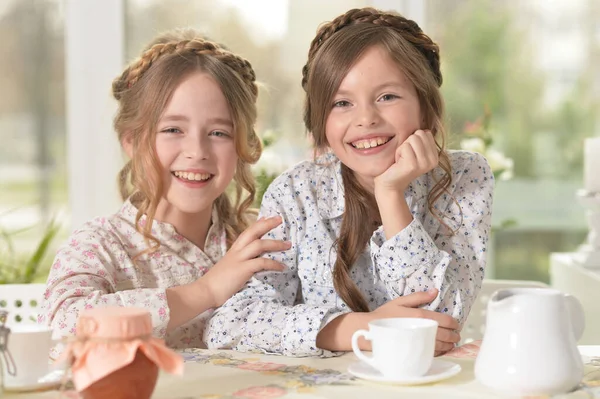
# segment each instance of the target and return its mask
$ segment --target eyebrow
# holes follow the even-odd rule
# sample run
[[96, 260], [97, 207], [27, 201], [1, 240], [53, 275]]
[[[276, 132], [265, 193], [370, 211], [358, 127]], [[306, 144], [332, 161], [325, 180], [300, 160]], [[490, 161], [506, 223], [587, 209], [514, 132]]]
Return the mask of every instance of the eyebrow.
[[161, 117], [161, 122], [170, 122], [183, 121], [187, 121], [190, 119], [183, 115], [171, 114], [173, 115], [167, 115], [162, 118]]
[[[169, 122], [177, 122], [179, 121], [186, 122], [190, 120], [187, 116], [178, 114], [174, 114], [170, 115], [167, 115], [160, 119], [162, 123]], [[207, 119], [207, 123], [212, 124], [226, 125], [233, 127], [233, 122], [228, 118], [215, 117]]]
[[229, 118], [225, 118], [216, 117], [212, 118], [209, 118], [207, 122], [213, 124], [225, 125], [229, 126], [233, 128], [233, 123]]
[[[396, 81], [387, 81], [373, 88], [374, 91], [378, 91], [384, 88], [391, 87], [396, 87], [404, 89], [406, 89], [406, 86], [400, 82]], [[349, 91], [345, 90], [338, 90], [336, 94], [339, 95], [346, 95], [350, 93]]]

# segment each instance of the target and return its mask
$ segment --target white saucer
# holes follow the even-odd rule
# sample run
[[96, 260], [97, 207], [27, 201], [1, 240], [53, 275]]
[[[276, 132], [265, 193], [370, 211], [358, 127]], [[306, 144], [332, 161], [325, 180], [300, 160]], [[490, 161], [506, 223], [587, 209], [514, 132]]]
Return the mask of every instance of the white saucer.
[[52, 388], [60, 386], [63, 377], [65, 372], [64, 370], [55, 370], [50, 372], [43, 377], [39, 379], [36, 383], [30, 383], [22, 385], [6, 385], [3, 387], [6, 392], [22, 392], [43, 390]]
[[348, 368], [348, 372], [356, 377], [371, 381], [404, 385], [413, 385], [430, 383], [439, 381], [453, 376], [457, 374], [461, 371], [461, 367], [458, 364], [444, 360], [434, 359], [431, 368], [425, 375], [418, 377], [404, 377], [399, 379], [384, 377], [380, 372], [364, 362], [358, 362], [351, 364]]

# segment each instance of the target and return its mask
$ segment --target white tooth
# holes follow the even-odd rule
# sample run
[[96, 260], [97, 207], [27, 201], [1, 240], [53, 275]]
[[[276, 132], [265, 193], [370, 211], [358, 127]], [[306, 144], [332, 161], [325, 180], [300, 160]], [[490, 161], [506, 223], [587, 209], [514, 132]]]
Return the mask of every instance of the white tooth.
[[367, 149], [371, 148], [370, 142], [368, 140], [364, 142], [364, 147]]
[[370, 142], [370, 147], [375, 147], [379, 144], [378, 143], [376, 139], [372, 139]]
[[201, 174], [197, 173], [195, 173], [194, 178], [194, 180], [199, 181], [201, 180]]
[[381, 145], [385, 143], [385, 140], [382, 138], [378, 138], [377, 141], [377, 145]]
[[189, 179], [189, 176], [188, 178], [189, 174], [187, 172], [183, 172], [182, 177], [184, 179]]

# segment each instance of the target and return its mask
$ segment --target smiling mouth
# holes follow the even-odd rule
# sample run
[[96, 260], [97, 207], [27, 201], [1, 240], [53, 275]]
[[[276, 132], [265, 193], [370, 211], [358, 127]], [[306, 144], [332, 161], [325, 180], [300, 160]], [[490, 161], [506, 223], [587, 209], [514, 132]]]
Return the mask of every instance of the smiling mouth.
[[379, 137], [377, 138], [365, 139], [354, 141], [349, 144], [356, 149], [364, 149], [375, 148], [384, 145], [390, 141], [393, 137]]
[[214, 175], [206, 173], [198, 173], [178, 171], [174, 171], [176, 172], [171, 172], [174, 176], [182, 180], [193, 182], [198, 182], [207, 181], [211, 179]]

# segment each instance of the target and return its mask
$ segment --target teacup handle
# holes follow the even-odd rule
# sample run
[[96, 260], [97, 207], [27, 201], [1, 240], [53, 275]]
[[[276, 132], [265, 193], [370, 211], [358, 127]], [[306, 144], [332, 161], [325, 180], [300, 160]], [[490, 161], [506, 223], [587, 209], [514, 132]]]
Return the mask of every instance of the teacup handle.
[[582, 306], [578, 299], [574, 296], [569, 294], [565, 294], [565, 299], [571, 321], [572, 330], [573, 330], [575, 340], [578, 341], [582, 337], [585, 327], [585, 314]]
[[375, 367], [374, 361], [373, 357], [366, 356], [360, 349], [358, 344], [358, 340], [361, 336], [370, 341], [371, 339], [371, 335], [369, 331], [365, 330], [357, 330], [352, 336], [352, 347], [353, 351], [357, 357], [361, 360], [374, 367]]

